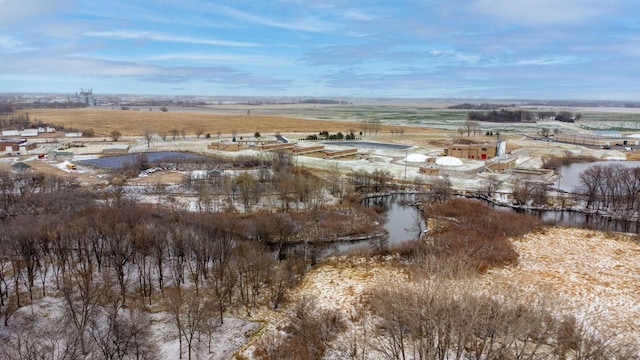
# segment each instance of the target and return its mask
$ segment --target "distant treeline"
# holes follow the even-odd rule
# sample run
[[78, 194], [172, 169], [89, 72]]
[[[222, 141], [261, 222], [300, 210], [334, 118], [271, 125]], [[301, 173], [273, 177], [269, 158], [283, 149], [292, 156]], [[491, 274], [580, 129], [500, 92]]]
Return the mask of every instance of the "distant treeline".
[[632, 108], [636, 108], [640, 107], [640, 103], [636, 102], [609, 101], [571, 101], [555, 100], [553, 101], [536, 102], [532, 102], [525, 104], [528, 106], [552, 106], [575, 107], [617, 107]]
[[[35, 128], [52, 126], [60, 130], [65, 128], [63, 126], [58, 126], [46, 123], [45, 123], [40, 119], [36, 118], [32, 119], [28, 113], [19, 113], [17, 114], [8, 114], [0, 115], [0, 129], [35, 129]], [[70, 131], [77, 129], [66, 129]]]
[[122, 102], [117, 100], [111, 101], [113, 103], [119, 106], [127, 107], [131, 106], [138, 107], [150, 107], [154, 106], [161, 107], [171, 106], [190, 107], [203, 107], [207, 104], [203, 101], [195, 101], [173, 100], [146, 99], [145, 99], [143, 100]]
[[300, 103], [305, 104], [349, 104], [349, 102], [345, 101], [341, 101], [330, 99], [304, 99], [306, 100], [301, 100]]
[[[635, 108], [640, 107], [640, 102], [607, 101], [587, 101], [565, 100], [553, 100], [551, 101], [536, 101], [528, 102], [523, 106], [551, 106], [574, 107], [612, 107]], [[484, 103], [480, 104], [465, 103], [448, 106], [447, 108], [450, 109], [486, 110], [515, 107], [520, 105], [512, 104], [496, 104]]]
[[512, 105], [498, 104], [492, 104], [486, 103], [478, 104], [464, 103], [462, 104], [452, 105], [447, 107], [448, 109], [479, 110], [491, 110], [505, 108], [514, 107], [517, 105], [511, 104]]
[[500, 111], [494, 110], [487, 112], [483, 112], [473, 111], [468, 113], [467, 118], [474, 121], [495, 122], [518, 122], [531, 123], [540, 120], [553, 120], [565, 122], [574, 122], [581, 118], [581, 114], [576, 114], [566, 111], [558, 112], [558, 113], [551, 111], [533, 112], [522, 110], [511, 110], [501, 109]]
[[0, 113], [9, 113], [13, 112], [13, 104], [9, 102], [1, 102], [0, 105]]
[[47, 103], [39, 102], [32, 102], [28, 103], [16, 103], [12, 104], [12, 110], [29, 109], [58, 109], [79, 108], [83, 108], [87, 105], [81, 102], [50, 102], [52, 103], [46, 102]]
[[20, 114], [8, 115], [0, 116], [0, 129], [25, 129], [29, 128], [33, 125], [30, 118], [28, 113], [26, 114]]

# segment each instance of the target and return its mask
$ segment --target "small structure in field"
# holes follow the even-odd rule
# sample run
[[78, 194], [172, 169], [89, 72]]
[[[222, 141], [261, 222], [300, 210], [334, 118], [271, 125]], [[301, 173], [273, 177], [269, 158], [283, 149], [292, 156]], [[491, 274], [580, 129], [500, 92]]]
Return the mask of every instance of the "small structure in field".
[[485, 161], [485, 169], [490, 172], [502, 172], [511, 170], [516, 168], [516, 159], [508, 158], [493, 158], [495, 159]]
[[67, 132], [69, 133], [65, 133], [65, 137], [82, 137], [83, 135], [83, 133], [81, 132]]
[[404, 159], [405, 162], [422, 163], [427, 162], [428, 156], [421, 154], [408, 154]]
[[207, 149], [211, 150], [230, 151], [238, 151], [243, 149], [244, 145], [240, 143], [236, 142], [230, 142], [232, 143], [224, 142], [212, 142], [211, 144], [207, 146]]
[[12, 170], [15, 172], [21, 172], [31, 170], [31, 166], [23, 162], [17, 162], [12, 165]]
[[121, 154], [126, 153], [130, 150], [130, 145], [122, 144], [114, 144], [106, 147], [102, 150], [103, 153], [108, 154]]
[[306, 154], [315, 152], [319, 152], [324, 150], [324, 145], [315, 145], [317, 146], [300, 147], [296, 147], [291, 149], [291, 153], [296, 154]]
[[335, 158], [347, 156], [352, 155], [356, 155], [358, 151], [359, 150], [355, 148], [351, 148], [349, 149], [340, 150], [332, 151], [326, 151], [324, 154], [324, 158]]
[[431, 166], [426, 166], [424, 167], [420, 167], [419, 169], [419, 173], [426, 175], [432, 176], [436, 176], [439, 174], [439, 170], [437, 167]]
[[47, 154], [47, 158], [52, 159], [70, 159], [75, 155], [71, 152], [67, 151], [53, 151]]
[[20, 136], [25, 137], [37, 137], [39, 133], [38, 130], [39, 129], [24, 129], [20, 134]]
[[20, 131], [18, 130], [2, 130], [2, 136], [20, 136]]
[[266, 151], [271, 151], [280, 150], [291, 149], [295, 147], [297, 145], [294, 143], [276, 143], [274, 144], [261, 145], [259, 150]]
[[461, 160], [456, 157], [452, 156], [441, 156], [443, 157], [438, 157], [436, 160], [436, 165], [446, 167], [456, 167], [463, 166], [464, 164]]

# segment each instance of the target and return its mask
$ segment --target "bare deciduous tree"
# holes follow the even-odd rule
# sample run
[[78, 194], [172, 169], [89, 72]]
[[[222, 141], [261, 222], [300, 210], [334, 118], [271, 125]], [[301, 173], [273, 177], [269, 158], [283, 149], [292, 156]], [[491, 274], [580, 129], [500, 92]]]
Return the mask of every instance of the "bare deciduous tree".
[[204, 133], [204, 129], [202, 128], [198, 128], [195, 130], [195, 134], [198, 141], [200, 138]]
[[150, 143], [153, 141], [154, 135], [153, 131], [149, 129], [145, 129], [143, 132], [143, 136], [148, 148], [150, 147]]
[[175, 141], [179, 138], [180, 134], [180, 130], [176, 129], [173, 129], [169, 130], [169, 132], [170, 136], [171, 135], [173, 140]]

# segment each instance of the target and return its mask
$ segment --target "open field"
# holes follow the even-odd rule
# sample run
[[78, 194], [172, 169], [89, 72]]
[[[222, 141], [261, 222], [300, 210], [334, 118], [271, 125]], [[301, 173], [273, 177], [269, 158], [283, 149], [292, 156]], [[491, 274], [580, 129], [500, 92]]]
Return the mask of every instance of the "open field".
[[519, 287], [522, 292], [547, 293], [556, 300], [558, 311], [578, 314], [579, 318], [637, 343], [640, 339], [640, 304], [638, 300], [640, 293], [640, 243], [625, 235], [580, 229], [564, 228], [552, 228], [543, 233], [528, 235], [514, 242], [520, 256], [518, 266], [495, 269], [482, 278], [483, 286], [492, 292], [511, 291]]
[[[167, 132], [174, 129], [184, 131], [188, 134], [194, 134], [197, 129], [202, 129], [205, 133], [215, 134], [219, 131], [225, 135], [233, 132], [242, 133], [253, 133], [257, 131], [263, 133], [299, 133], [303, 134], [314, 133], [325, 130], [331, 132], [346, 132], [350, 130], [359, 131], [360, 126], [357, 122], [324, 120], [315, 120], [273, 115], [234, 115], [199, 112], [180, 112], [176, 111], [162, 112], [157, 110], [151, 111], [131, 111], [91, 108], [83, 109], [42, 109], [25, 111], [31, 116], [32, 120], [79, 130], [93, 129], [97, 135], [107, 136], [111, 131], [116, 130], [127, 136], [141, 135], [147, 128], [153, 132]], [[425, 128], [407, 127], [405, 132], [429, 131]], [[391, 125], [381, 125], [381, 131], [389, 132]]]
[[[284, 133], [304, 135], [321, 131], [338, 132], [361, 131], [363, 121], [376, 121], [379, 125], [379, 135], [390, 134], [392, 129], [404, 128], [405, 135], [437, 133], [433, 129], [455, 135], [460, 127], [464, 127], [469, 110], [446, 109], [446, 104], [399, 104], [366, 104], [332, 105], [290, 104], [257, 106], [237, 105], [212, 105], [202, 108], [170, 107], [168, 112], [162, 112], [157, 108], [140, 107], [124, 111], [119, 108], [43, 109], [26, 110], [34, 120], [78, 130], [93, 129], [97, 136], [108, 136], [111, 131], [116, 130], [127, 136], [140, 136], [146, 129], [156, 133], [174, 130], [183, 131], [187, 134], [193, 134], [200, 129], [205, 134], [224, 133], [252, 134], [257, 131], [263, 133]], [[569, 111], [582, 114], [582, 121], [575, 123], [563, 123], [555, 121], [535, 123], [500, 123], [480, 122], [480, 132], [499, 132], [505, 136], [511, 134], [536, 133], [542, 128], [564, 132], [585, 132], [593, 130], [616, 130], [628, 132], [640, 132], [640, 109], [614, 108], [578, 108], [537, 107], [526, 110], [533, 111]]]

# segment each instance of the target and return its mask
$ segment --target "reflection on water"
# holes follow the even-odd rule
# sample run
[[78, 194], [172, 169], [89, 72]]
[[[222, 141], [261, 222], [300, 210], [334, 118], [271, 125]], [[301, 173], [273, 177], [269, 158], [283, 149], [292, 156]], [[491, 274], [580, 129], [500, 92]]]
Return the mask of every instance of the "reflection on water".
[[425, 227], [425, 222], [418, 208], [412, 204], [416, 199], [416, 194], [393, 194], [363, 199], [363, 204], [374, 208], [386, 218], [383, 226], [388, 235], [364, 240], [338, 242], [315, 244], [303, 244], [287, 245], [276, 255], [282, 257], [291, 252], [297, 252], [314, 263], [317, 258], [325, 258], [329, 256], [353, 253], [363, 254], [368, 253], [381, 253], [383, 249], [401, 244], [407, 241], [418, 239]]
[[383, 226], [387, 233], [387, 237], [380, 237], [368, 240], [335, 243], [326, 245], [324, 251], [322, 251], [322, 256], [338, 254], [376, 252], [384, 248], [401, 244], [407, 241], [418, 239], [421, 233], [425, 228], [425, 222], [418, 208], [411, 204], [416, 198], [416, 194], [394, 194], [368, 198], [363, 200], [363, 204], [373, 207], [384, 216], [385, 220]]
[[[389, 235], [385, 238], [348, 242], [342, 242], [320, 245], [319, 256], [323, 257], [353, 252], [364, 253], [378, 249], [383, 246], [395, 246], [418, 238], [426, 226], [422, 215], [417, 207], [411, 205], [416, 199], [416, 194], [396, 194], [369, 198], [362, 201], [365, 205], [373, 207], [385, 217], [384, 227]], [[631, 233], [638, 233], [640, 228], [640, 222], [615, 220], [598, 215], [567, 211], [553, 211], [513, 209], [509, 207], [494, 205], [495, 208], [506, 211], [517, 211], [540, 217], [547, 224], [551, 224], [581, 228], [609, 231], [617, 231]]]
[[617, 220], [595, 214], [588, 214], [572, 211], [561, 211], [522, 209], [513, 209], [509, 207], [494, 205], [495, 208], [507, 211], [515, 211], [532, 215], [537, 216], [546, 224], [606, 231], [614, 231], [630, 233], [638, 233], [640, 229], [640, 222], [634, 221], [627, 221]]
[[406, 241], [417, 239], [425, 228], [425, 223], [419, 210], [411, 204], [415, 201], [415, 194], [395, 194], [365, 199], [363, 203], [368, 206], [374, 207], [377, 211], [385, 216], [385, 220], [384, 227], [388, 234], [389, 241], [389, 245], [395, 245], [400, 244]]
[[626, 232], [629, 233], [638, 233], [639, 225], [638, 221], [627, 221], [617, 220], [594, 214], [586, 214], [577, 212], [565, 211], [537, 211], [539, 216], [545, 223], [552, 224], [597, 230]]
[[559, 169], [560, 179], [556, 181], [554, 187], [567, 192], [575, 193], [580, 185], [580, 176], [585, 170], [594, 165], [600, 164], [604, 165], [613, 163], [628, 167], [640, 167], [640, 161], [597, 161], [599, 162], [577, 163], [561, 166]]

